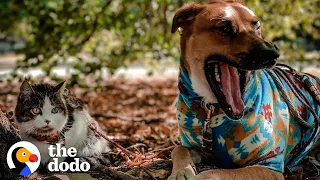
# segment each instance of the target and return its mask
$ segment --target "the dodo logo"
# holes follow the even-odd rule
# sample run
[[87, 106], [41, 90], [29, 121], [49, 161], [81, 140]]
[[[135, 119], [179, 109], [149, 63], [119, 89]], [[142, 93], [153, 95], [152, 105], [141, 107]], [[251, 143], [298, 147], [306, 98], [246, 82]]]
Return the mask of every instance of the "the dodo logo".
[[40, 153], [36, 146], [31, 143], [25, 141], [21, 141], [21, 142], [16, 143], [12, 146], [10, 148], [7, 154], [7, 163], [10, 169], [14, 172], [22, 176], [26, 176], [31, 174], [36, 171], [40, 164]]

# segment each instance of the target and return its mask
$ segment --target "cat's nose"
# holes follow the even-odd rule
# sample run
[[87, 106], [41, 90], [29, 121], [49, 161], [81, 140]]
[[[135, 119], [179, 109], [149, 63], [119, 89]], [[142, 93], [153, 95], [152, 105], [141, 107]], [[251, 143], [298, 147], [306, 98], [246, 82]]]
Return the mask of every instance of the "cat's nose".
[[48, 124], [50, 124], [51, 121], [50, 120], [46, 120], [44, 121]]

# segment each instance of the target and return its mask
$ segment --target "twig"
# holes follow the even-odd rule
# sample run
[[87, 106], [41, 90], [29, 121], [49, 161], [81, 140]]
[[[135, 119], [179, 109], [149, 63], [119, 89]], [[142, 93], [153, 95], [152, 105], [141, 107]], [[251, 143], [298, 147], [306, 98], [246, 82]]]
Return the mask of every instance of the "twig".
[[127, 148], [128, 149], [136, 148], [140, 146], [142, 146], [146, 148], [148, 147], [144, 144], [142, 143], [138, 143], [136, 144], [135, 144]]
[[153, 180], [157, 180], [147, 168], [143, 167], [142, 168]]
[[[159, 150], [159, 152], [152, 155], [143, 155], [142, 154], [141, 159], [146, 160], [150, 160], [155, 158], [161, 154], [169, 150], [175, 149], [174, 148], [174, 146], [170, 146], [170, 147], [162, 149], [163, 150]], [[147, 154], [149, 154], [148, 152]]]
[[164, 151], [162, 152], [174, 149], [175, 146], [171, 146], [169, 147], [163, 148], [155, 150], [153, 150], [147, 153], [152, 153], [160, 151]]
[[124, 153], [128, 156], [131, 156], [136, 157], [136, 154], [131, 152], [131, 151], [128, 150], [117, 143], [108, 138], [107, 136], [102, 133], [98, 130], [97, 131], [97, 127], [92, 123], [93, 124], [89, 124], [89, 128], [94, 132], [108, 141], [109, 143], [118, 148]]
[[161, 154], [166, 151], [171, 150], [175, 147], [174, 146], [170, 146], [170, 147], [159, 150], [160, 152], [157, 153], [152, 155], [143, 155], [134, 153], [128, 150], [112, 140], [107, 137], [106, 135], [99, 131], [94, 123], [90, 123], [92, 124], [89, 124], [89, 127], [93, 132], [107, 140], [109, 143], [118, 148], [125, 154], [130, 157], [130, 156], [135, 158], [135, 161], [140, 160], [150, 160], [155, 158]]

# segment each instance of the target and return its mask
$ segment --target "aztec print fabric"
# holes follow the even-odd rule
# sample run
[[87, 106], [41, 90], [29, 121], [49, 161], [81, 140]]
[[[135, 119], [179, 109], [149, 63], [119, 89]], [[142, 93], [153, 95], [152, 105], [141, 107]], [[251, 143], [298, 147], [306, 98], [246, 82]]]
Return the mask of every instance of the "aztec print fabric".
[[[287, 105], [279, 93], [273, 80], [269, 75], [267, 70], [258, 70], [251, 73], [243, 98], [245, 106], [245, 113], [242, 119], [235, 121], [227, 117], [219, 107], [215, 109], [209, 124], [212, 131], [212, 142], [213, 154], [218, 154], [215, 160], [218, 166], [229, 169], [241, 167], [249, 165], [261, 165], [273, 170], [284, 172], [284, 166], [286, 165], [290, 168], [296, 167], [301, 159], [306, 156], [311, 147], [319, 138], [319, 129], [306, 129], [300, 126], [290, 113]], [[199, 117], [198, 113], [203, 110], [199, 96], [192, 88], [188, 73], [181, 63], [178, 88], [180, 92], [177, 104], [177, 117], [179, 124], [182, 145], [187, 147], [198, 148], [200, 149], [202, 144], [202, 131], [204, 124], [204, 118]], [[312, 115], [293, 94], [286, 82], [282, 80], [282, 83], [287, 93], [298, 110], [302, 118], [312, 123], [314, 119]], [[308, 98], [318, 116], [320, 115], [320, 108], [305, 88], [302, 83], [293, 76], [291, 76]], [[320, 88], [319, 79], [309, 75], [316, 86]], [[316, 138], [311, 139], [312, 135], [316, 135]], [[218, 107], [218, 104], [213, 105]]]

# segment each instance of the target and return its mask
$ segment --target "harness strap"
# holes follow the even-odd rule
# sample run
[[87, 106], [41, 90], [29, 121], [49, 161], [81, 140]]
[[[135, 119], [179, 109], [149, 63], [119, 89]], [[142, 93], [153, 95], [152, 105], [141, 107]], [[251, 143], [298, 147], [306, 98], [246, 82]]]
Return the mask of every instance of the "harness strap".
[[[297, 119], [295, 115], [295, 118], [299, 123], [305, 127], [310, 128], [314, 128], [311, 137], [304, 145], [301, 144], [296, 146], [293, 151], [297, 152], [290, 160], [287, 164], [287, 168], [290, 172], [294, 171], [289, 168], [289, 166], [293, 163], [295, 159], [300, 153], [304, 152], [307, 147], [311, 144], [313, 140], [316, 136], [317, 131], [318, 133], [319, 123], [320, 119], [319, 118], [311, 106], [306, 97], [299, 89], [294, 82], [292, 82], [288, 76], [287, 72], [286, 72], [282, 69], [278, 67], [276, 67], [276, 73], [277, 71], [280, 75], [287, 83], [295, 95], [308, 109], [312, 114], [314, 116], [314, 120], [313, 124], [308, 123], [299, 116]], [[302, 75], [295, 71], [294, 69], [287, 65], [283, 64], [279, 64], [276, 66], [284, 67], [290, 70], [289, 74], [290, 73], [294, 75], [296, 77], [301, 81], [302, 81], [309, 91], [311, 95], [317, 102], [320, 106], [320, 92], [307, 75], [302, 74]], [[280, 83], [281, 86], [279, 90], [284, 89], [283, 85], [281, 84]], [[287, 103], [289, 108], [289, 104], [293, 105], [292, 104], [290, 100]], [[297, 113], [298, 115], [297, 109], [290, 113]], [[307, 101], [305, 101], [301, 100], [300, 95], [301, 96]], [[279, 81], [278, 77], [275, 78], [276, 82]], [[274, 74], [271, 76], [275, 76], [274, 72], [270, 71], [268, 71]], [[285, 100], [287, 95], [285, 92], [284, 95]], [[299, 92], [300, 96], [298, 96], [296, 90]], [[313, 125], [310, 127], [308, 127], [308, 125]], [[296, 88], [292, 88], [293, 85]], [[284, 78], [283, 75], [287, 77]]]
[[[288, 75], [288, 72], [286, 71], [281, 68], [277, 67], [275, 70], [287, 83], [295, 95], [302, 103], [312, 114], [313, 115], [315, 120], [314, 125], [320, 122], [320, 120], [313, 108], [311, 106], [310, 102], [309, 102], [307, 97], [303, 94], [299, 87], [297, 86], [295, 82], [292, 81]], [[291, 73], [306, 85], [308, 87], [305, 89], [309, 90], [309, 91], [311, 95], [316, 101], [320, 106], [320, 92], [314, 84], [307, 75], [302, 74], [302, 75], [297, 72], [289, 66], [284, 64], [278, 64], [278, 66], [280, 66], [288, 68], [290, 71], [289, 73]]]
[[[270, 69], [269, 74], [273, 79], [281, 95], [287, 103], [289, 110], [296, 120], [304, 127], [309, 128], [309, 129], [314, 128], [315, 124], [315, 122], [311, 123], [309, 123], [303, 119], [301, 117], [298, 111], [294, 106], [292, 102], [287, 94], [281, 81], [273, 70], [271, 70]], [[299, 94], [298, 97], [297, 94], [293, 87], [291, 86], [290, 82], [286, 80], [286, 81], [291, 89], [297, 97], [302, 102], [305, 102], [300, 98]], [[313, 115], [316, 121], [317, 118], [316, 114], [312, 108], [309, 109]], [[305, 107], [311, 107], [307, 104], [303, 104], [307, 106]]]
[[[277, 66], [284, 67], [288, 69], [289, 69], [290, 72], [303, 82], [305, 83], [305, 84], [311, 92], [311, 95], [316, 99], [319, 104], [320, 104], [320, 92], [317, 88], [312, 82], [308, 76], [303, 74], [303, 75], [300, 74], [291, 67], [285, 64], [283, 64], [279, 63], [278, 65], [277, 63]], [[294, 82], [293, 84], [295, 85]]]
[[212, 132], [210, 128], [210, 120], [212, 112], [213, 111], [215, 110], [213, 109], [209, 109], [207, 112], [207, 117], [204, 122], [204, 125], [202, 131], [203, 136], [202, 139], [202, 151], [205, 152], [211, 152], [212, 150], [212, 145], [211, 147], [212, 141]]
[[[311, 105], [308, 100], [308, 98], [298, 89], [300, 89], [290, 78], [287, 72], [284, 70], [280, 68], [276, 68], [275, 71], [287, 82], [291, 82], [287, 84], [289, 85], [288, 86], [293, 90], [293, 92], [298, 99], [311, 111], [314, 110], [311, 107]], [[312, 115], [316, 115], [315, 113]]]
[[315, 98], [320, 105], [320, 91], [317, 89], [308, 76], [304, 75], [301, 78], [301, 79], [308, 87], [310, 89], [313, 96], [314, 98], [315, 96]]

